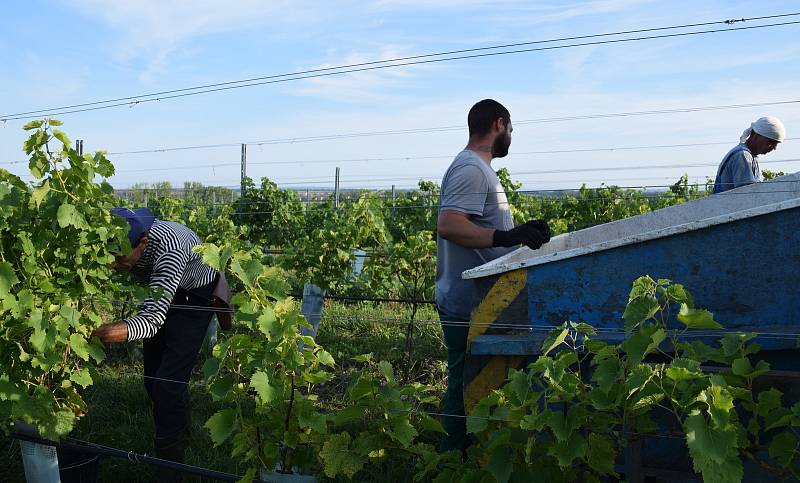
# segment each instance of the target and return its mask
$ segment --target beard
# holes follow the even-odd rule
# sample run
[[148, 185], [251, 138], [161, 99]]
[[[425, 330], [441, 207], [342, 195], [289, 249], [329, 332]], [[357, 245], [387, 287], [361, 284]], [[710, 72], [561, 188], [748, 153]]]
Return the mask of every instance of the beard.
[[508, 154], [511, 142], [510, 136], [506, 130], [503, 134], [498, 136], [494, 141], [491, 148], [491, 154], [493, 158], [503, 158]]

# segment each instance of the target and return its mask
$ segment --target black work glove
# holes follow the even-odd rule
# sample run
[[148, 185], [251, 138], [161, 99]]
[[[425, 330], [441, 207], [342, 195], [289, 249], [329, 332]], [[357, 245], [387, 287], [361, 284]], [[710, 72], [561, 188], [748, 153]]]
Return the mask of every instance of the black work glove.
[[511, 247], [523, 244], [532, 249], [537, 249], [550, 240], [551, 234], [549, 227], [546, 221], [542, 220], [531, 220], [508, 231], [496, 230], [493, 235], [493, 247]]

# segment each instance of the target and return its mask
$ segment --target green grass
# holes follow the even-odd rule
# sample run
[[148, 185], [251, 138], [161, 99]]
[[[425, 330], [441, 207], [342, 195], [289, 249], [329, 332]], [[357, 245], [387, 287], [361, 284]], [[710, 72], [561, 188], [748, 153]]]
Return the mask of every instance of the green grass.
[[[408, 382], [418, 382], [435, 386], [443, 393], [446, 376], [446, 352], [439, 324], [424, 323], [415, 325], [411, 356], [406, 353], [406, 322], [410, 313], [408, 307], [398, 304], [352, 304], [326, 303], [317, 338], [318, 343], [331, 353], [337, 361], [337, 377], [320, 388], [324, 400], [333, 404], [339, 402], [355, 367], [352, 357], [371, 352], [376, 360], [385, 359], [394, 364], [397, 374]], [[108, 350], [108, 359], [100, 371], [100, 377], [84, 394], [90, 410], [79, 422], [71, 437], [142, 454], [152, 454], [153, 427], [150, 402], [142, 382], [141, 352], [135, 344], [115, 346]], [[215, 470], [240, 474], [245, 473], [230, 456], [230, 446], [215, 448], [202, 424], [220, 408], [206, 393], [199, 370], [208, 352], [204, 350], [198, 362], [190, 390], [193, 405], [192, 442], [186, 456], [186, 463]], [[101, 460], [100, 481], [149, 481], [154, 475], [154, 467], [107, 456]], [[8, 463], [0, 465], [0, 482], [25, 482], [18, 444], [0, 433], [0, 450]], [[369, 468], [359, 474], [359, 481], [386, 481], [386, 476], [391, 475], [391, 481], [407, 481], [413, 478], [414, 468], [388, 461], [381, 467]], [[423, 307], [416, 314], [416, 320], [438, 320], [433, 307]], [[371, 322], [367, 319], [402, 319], [403, 323], [385, 321]], [[195, 477], [185, 481], [214, 481]]]

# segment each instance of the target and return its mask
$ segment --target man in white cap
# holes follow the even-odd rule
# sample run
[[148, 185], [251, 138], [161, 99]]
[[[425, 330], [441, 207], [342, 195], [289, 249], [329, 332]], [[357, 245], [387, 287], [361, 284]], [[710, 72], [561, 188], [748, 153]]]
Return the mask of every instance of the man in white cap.
[[713, 193], [720, 193], [735, 188], [760, 181], [760, 171], [757, 160], [757, 155], [766, 154], [776, 149], [779, 143], [785, 139], [785, 129], [780, 119], [770, 116], [760, 118], [744, 131], [740, 139], [740, 143], [726, 154], [719, 166], [713, 188]]

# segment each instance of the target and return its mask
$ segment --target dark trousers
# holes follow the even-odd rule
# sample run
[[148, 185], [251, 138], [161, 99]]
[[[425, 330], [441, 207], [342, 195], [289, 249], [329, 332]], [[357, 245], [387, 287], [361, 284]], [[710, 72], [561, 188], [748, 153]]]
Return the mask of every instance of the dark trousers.
[[[171, 308], [167, 314], [166, 321], [154, 337], [143, 340], [144, 385], [153, 404], [153, 414], [155, 426], [155, 437], [160, 438], [169, 437], [189, 428], [191, 413], [188, 385], [192, 369], [196, 361], [213, 313], [206, 310], [178, 309]], [[172, 304], [197, 306], [206, 309], [211, 298], [213, 283], [194, 290], [190, 293], [179, 289], [172, 301]]]
[[[447, 434], [440, 443], [440, 450], [447, 451], [455, 449], [464, 450], [469, 446], [469, 440], [466, 431], [466, 421], [463, 395], [464, 385], [464, 379], [463, 374], [468, 332], [469, 332], [468, 322], [462, 318], [450, 316], [440, 311], [439, 315], [448, 352], [448, 376], [447, 389], [442, 404], [442, 413], [449, 416], [444, 416], [442, 422]], [[446, 322], [460, 322], [460, 324], [450, 324]]]

